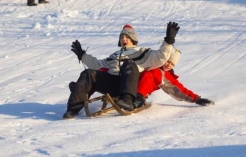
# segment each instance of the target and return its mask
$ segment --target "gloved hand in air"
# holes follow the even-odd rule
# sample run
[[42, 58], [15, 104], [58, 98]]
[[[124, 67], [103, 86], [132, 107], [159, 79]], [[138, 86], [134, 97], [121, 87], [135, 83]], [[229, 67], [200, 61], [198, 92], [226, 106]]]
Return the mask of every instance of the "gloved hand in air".
[[179, 24], [174, 22], [170, 22], [167, 24], [166, 37], [163, 39], [169, 44], [173, 44], [175, 43], [175, 39], [176, 35], [178, 32], [180, 28], [178, 25]]
[[79, 61], [81, 61], [82, 57], [86, 52], [86, 51], [82, 49], [80, 42], [77, 40], [76, 41], [72, 43], [71, 47], [72, 47], [71, 51], [73, 51], [77, 56]]

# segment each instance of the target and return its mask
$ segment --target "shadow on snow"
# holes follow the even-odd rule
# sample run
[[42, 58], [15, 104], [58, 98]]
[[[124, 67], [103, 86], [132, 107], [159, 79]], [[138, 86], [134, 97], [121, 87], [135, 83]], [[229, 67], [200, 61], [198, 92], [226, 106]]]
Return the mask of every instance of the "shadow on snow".
[[35, 119], [43, 119], [51, 121], [61, 120], [62, 118], [62, 116], [66, 109], [66, 105], [62, 104], [50, 104], [32, 103], [14, 103], [12, 104], [6, 104], [0, 105], [0, 114], [15, 116], [17, 120], [18, 119], [28, 118]]
[[244, 4], [245, 6], [246, 2], [245, 0], [226, 0], [225, 2], [232, 4]]
[[101, 156], [110, 157], [121, 157], [125, 156], [130, 157], [143, 157], [141, 156], [148, 157], [153, 157], [151, 156], [160, 157], [241, 157], [245, 156], [246, 152], [246, 145], [229, 145], [225, 146], [217, 146], [209, 147], [197, 148], [193, 148], [181, 149], [183, 148], [177, 149], [171, 149], [155, 150], [151, 150], [132, 152], [123, 152], [117, 153], [103, 154], [105, 155], [100, 154], [96, 155], [92, 155], [92, 157], [97, 157]]

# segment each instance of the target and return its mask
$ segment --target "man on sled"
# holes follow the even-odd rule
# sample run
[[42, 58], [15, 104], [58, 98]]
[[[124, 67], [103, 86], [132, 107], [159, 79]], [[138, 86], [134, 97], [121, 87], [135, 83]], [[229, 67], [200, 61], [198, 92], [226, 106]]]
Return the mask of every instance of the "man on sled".
[[139, 78], [139, 73], [145, 70], [149, 70], [157, 68], [161, 66], [169, 59], [171, 54], [176, 49], [172, 46], [175, 41], [175, 37], [179, 29], [178, 23], [172, 22], [167, 23], [166, 37], [158, 50], [153, 50], [149, 48], [139, 47], [137, 46], [138, 40], [137, 34], [133, 28], [129, 25], [125, 25], [120, 33], [118, 45], [121, 49], [117, 51], [112, 54], [107, 58], [100, 60], [86, 53], [82, 48], [80, 44], [77, 40], [72, 44], [72, 50], [78, 57], [79, 61], [81, 60], [89, 69], [84, 70], [81, 74], [76, 83], [73, 83], [73, 87], [70, 94], [67, 105], [67, 110], [63, 116], [63, 118], [74, 118], [84, 106], [85, 102], [88, 98], [87, 99], [87, 95], [91, 95], [95, 91], [105, 94], [107, 93], [113, 97], [120, 97], [115, 103], [120, 107], [130, 111], [134, 110], [133, 100], [136, 98]]

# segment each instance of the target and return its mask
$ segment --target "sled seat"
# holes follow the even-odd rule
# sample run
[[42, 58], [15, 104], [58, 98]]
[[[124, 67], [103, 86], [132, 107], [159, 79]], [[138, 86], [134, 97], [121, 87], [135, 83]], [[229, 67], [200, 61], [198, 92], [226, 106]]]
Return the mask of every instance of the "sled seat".
[[[87, 101], [86, 102], [84, 105], [85, 112], [88, 117], [95, 117], [103, 114], [109, 111], [115, 110], [122, 115], [131, 115], [133, 113], [137, 113], [141, 111], [150, 107], [151, 105], [145, 102], [146, 103], [142, 106], [133, 110], [134, 111], [127, 111], [123, 109], [120, 108], [115, 102], [115, 100], [118, 100], [118, 98], [114, 98], [109, 95], [110, 94], [106, 94], [104, 95], [90, 99]], [[92, 103], [100, 100], [103, 102], [102, 106], [100, 110], [92, 113], [89, 108], [89, 105], [92, 105]], [[109, 104], [113, 105], [109, 107], [106, 106]]]

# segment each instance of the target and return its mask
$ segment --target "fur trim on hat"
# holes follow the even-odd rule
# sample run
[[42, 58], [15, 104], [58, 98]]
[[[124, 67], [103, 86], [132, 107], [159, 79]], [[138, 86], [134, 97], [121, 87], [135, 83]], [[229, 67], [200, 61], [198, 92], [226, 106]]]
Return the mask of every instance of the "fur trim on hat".
[[138, 43], [138, 37], [136, 31], [131, 27], [133, 26], [131, 26], [127, 24], [127, 25], [124, 26], [119, 36], [119, 39], [118, 46], [121, 47], [120, 41], [120, 37], [123, 35], [125, 35], [129, 36], [129, 37], [131, 40], [133, 44], [133, 45], [137, 45]]

